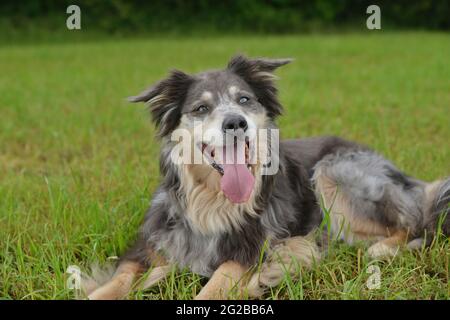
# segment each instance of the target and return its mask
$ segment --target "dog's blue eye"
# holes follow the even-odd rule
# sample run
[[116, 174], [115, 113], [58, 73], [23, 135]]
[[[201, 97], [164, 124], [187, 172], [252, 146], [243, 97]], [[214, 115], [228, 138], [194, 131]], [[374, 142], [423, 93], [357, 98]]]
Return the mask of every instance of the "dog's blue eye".
[[204, 113], [208, 111], [209, 110], [207, 106], [203, 105], [200, 106], [195, 109], [195, 112], [202, 113]]
[[250, 99], [247, 97], [244, 96], [240, 98], [239, 101], [240, 104], [244, 104], [248, 102]]

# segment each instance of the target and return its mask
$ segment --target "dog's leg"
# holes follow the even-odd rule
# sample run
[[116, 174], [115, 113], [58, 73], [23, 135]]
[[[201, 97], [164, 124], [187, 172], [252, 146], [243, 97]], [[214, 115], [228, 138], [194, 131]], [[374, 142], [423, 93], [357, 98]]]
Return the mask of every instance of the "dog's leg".
[[170, 271], [172, 267], [171, 265], [165, 265], [167, 266], [163, 266], [155, 267], [150, 273], [140, 286], [142, 290], [149, 288], [156, 284], [160, 281], [164, 279]]
[[[155, 267], [150, 273], [143, 285], [144, 289], [154, 284], [158, 281], [164, 278], [169, 269], [166, 267], [167, 263], [165, 259], [146, 244], [148, 243], [140, 238], [121, 258], [121, 261], [112, 277], [105, 283], [93, 291], [91, 292], [87, 292], [89, 299], [96, 300], [110, 300], [121, 299], [127, 296], [132, 289], [136, 278], [151, 267]], [[96, 282], [94, 278], [91, 282]]]
[[200, 292], [195, 298], [197, 300], [225, 299], [226, 299], [231, 290], [237, 286], [238, 286], [238, 291], [242, 284], [242, 279], [248, 269], [242, 265], [236, 262], [232, 261], [228, 261], [219, 266], [210, 279]]
[[[93, 300], [117, 300], [126, 297], [132, 290], [134, 281], [140, 273], [140, 266], [133, 262], [126, 262], [120, 265], [112, 279], [104, 285], [89, 294], [88, 299]], [[156, 284], [160, 281], [164, 279], [171, 269], [170, 265], [165, 266], [159, 266], [152, 269], [147, 277], [139, 287], [142, 290], [149, 288]]]
[[135, 277], [142, 271], [142, 267], [139, 263], [130, 261], [123, 261], [119, 266], [111, 280], [104, 285], [92, 292], [88, 297], [88, 299], [93, 300], [114, 300], [124, 298], [130, 291], [132, 287]]
[[320, 260], [320, 256], [318, 248], [312, 236], [302, 237], [298, 236], [287, 239], [283, 241], [268, 252], [268, 256], [259, 269], [251, 278], [247, 284], [245, 289], [247, 294], [252, 297], [260, 297], [264, 292], [266, 288], [273, 287], [279, 284], [287, 273], [293, 276], [297, 276], [300, 266], [310, 268], [314, 262]]
[[394, 232], [391, 236], [377, 242], [370, 247], [369, 246], [368, 252], [369, 256], [373, 258], [380, 258], [394, 256], [398, 251], [401, 246], [406, 244], [408, 240], [408, 234], [409, 234], [407, 230], [399, 230]]

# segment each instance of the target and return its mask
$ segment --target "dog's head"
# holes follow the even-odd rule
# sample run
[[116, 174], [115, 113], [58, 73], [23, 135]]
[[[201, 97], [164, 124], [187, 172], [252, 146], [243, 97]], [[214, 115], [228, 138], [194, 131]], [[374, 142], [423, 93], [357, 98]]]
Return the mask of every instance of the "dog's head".
[[[149, 102], [152, 117], [158, 128], [160, 137], [165, 141], [176, 140], [181, 136], [186, 141], [185, 133], [190, 134], [188, 146], [194, 150], [186, 159], [186, 148], [182, 151], [185, 161], [181, 164], [196, 176], [196, 181], [206, 183], [213, 187], [216, 185], [232, 203], [244, 203], [248, 201], [255, 185], [255, 178], [260, 166], [256, 156], [258, 133], [258, 129], [273, 128], [275, 118], [282, 113], [282, 107], [277, 98], [273, 72], [277, 68], [290, 62], [290, 59], [249, 59], [241, 55], [232, 58], [225, 69], [209, 71], [193, 75], [173, 70], [169, 76], [140, 94], [129, 99], [133, 102]], [[200, 160], [195, 156], [195, 152], [200, 152]]]

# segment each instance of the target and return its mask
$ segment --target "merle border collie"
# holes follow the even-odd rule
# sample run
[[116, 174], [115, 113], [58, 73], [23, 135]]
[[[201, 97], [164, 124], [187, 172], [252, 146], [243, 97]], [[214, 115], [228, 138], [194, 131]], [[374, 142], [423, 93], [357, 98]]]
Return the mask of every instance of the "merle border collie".
[[[336, 137], [317, 137], [279, 142], [276, 135], [261, 136], [250, 132], [279, 130], [274, 122], [284, 109], [277, 98], [274, 70], [288, 63], [290, 59], [252, 59], [239, 55], [230, 60], [226, 68], [192, 75], [173, 70], [169, 76], [129, 100], [148, 104], [161, 143], [160, 162], [161, 183], [155, 192], [135, 243], [122, 255], [112, 273], [106, 280], [84, 277], [83, 286], [88, 299], [122, 299], [138, 284], [143, 288], [150, 287], [165, 277], [174, 265], [210, 278], [195, 299], [229, 298], [232, 292], [239, 297], [260, 297], [267, 288], [279, 284], [286, 272], [296, 275], [299, 267], [310, 267], [320, 260], [321, 252], [316, 230], [325, 223], [334, 238], [350, 243], [365, 241], [369, 244], [367, 254], [372, 257], [393, 256], [402, 247], [410, 248], [425, 245], [438, 229], [446, 235], [450, 234], [450, 178], [428, 183], [406, 176], [389, 161], [365, 146]], [[195, 137], [194, 141], [183, 145], [200, 153], [202, 161], [174, 161], [173, 152], [181, 143], [172, 137], [181, 130]], [[218, 132], [213, 140], [205, 134], [209, 129]], [[254, 150], [267, 157], [251, 156]], [[228, 154], [219, 161], [218, 153]], [[229, 151], [242, 156], [235, 156], [229, 156]]]

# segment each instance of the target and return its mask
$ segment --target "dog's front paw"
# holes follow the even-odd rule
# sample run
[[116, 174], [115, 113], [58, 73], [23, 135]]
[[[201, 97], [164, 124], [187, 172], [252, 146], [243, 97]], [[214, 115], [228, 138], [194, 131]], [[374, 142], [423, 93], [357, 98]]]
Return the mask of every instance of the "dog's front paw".
[[93, 292], [87, 296], [87, 299], [90, 300], [111, 300], [111, 297], [108, 295], [101, 291], [95, 291]]
[[195, 296], [194, 300], [212, 300], [223, 299], [225, 298], [216, 292], [209, 290], [207, 289], [209, 288], [203, 288], [199, 293], [197, 296]]
[[372, 258], [387, 258], [392, 257], [396, 255], [399, 249], [397, 246], [393, 247], [381, 242], [378, 242], [371, 246], [368, 250], [368, 255]]

